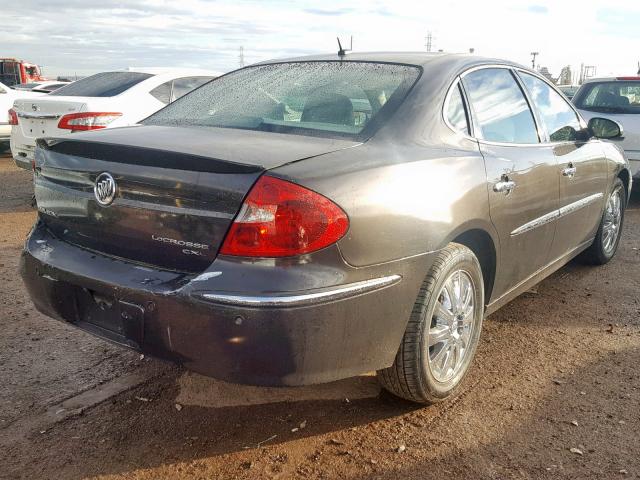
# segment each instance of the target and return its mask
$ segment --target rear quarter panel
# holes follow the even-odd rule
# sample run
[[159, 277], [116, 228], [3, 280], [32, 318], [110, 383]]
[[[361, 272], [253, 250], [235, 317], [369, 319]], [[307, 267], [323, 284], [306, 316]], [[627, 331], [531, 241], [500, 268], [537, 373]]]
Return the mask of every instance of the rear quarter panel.
[[295, 163], [276, 169], [273, 173], [289, 180], [300, 183], [330, 198], [344, 209], [351, 221], [347, 235], [338, 244], [347, 263], [358, 267], [383, 263], [436, 251], [444, 246], [458, 234], [477, 227], [492, 232], [489, 215], [484, 162], [475, 142], [455, 134], [456, 139], [445, 147], [435, 147], [417, 143], [402, 145], [387, 141], [371, 141], [361, 146]]

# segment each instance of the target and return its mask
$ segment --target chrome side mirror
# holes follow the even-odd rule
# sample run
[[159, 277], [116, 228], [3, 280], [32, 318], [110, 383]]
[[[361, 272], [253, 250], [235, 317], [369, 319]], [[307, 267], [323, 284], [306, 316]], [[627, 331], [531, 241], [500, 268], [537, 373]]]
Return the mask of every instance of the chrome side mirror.
[[588, 124], [588, 128], [595, 138], [608, 139], [621, 138], [623, 135], [623, 129], [622, 125], [615, 121], [606, 118], [594, 117], [589, 120]]

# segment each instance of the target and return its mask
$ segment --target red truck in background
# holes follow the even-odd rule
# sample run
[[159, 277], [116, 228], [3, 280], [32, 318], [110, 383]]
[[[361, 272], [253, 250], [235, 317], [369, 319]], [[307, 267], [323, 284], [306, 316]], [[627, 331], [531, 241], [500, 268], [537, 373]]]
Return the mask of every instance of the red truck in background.
[[0, 58], [0, 83], [1, 83], [7, 86], [11, 86], [23, 83], [28, 83], [46, 80], [42, 76], [40, 66], [14, 58]]

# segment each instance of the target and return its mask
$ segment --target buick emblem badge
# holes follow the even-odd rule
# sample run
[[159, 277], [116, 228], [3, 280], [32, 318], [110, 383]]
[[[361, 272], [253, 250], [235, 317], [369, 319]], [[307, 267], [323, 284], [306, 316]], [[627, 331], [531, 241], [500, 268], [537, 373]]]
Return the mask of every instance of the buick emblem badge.
[[111, 174], [105, 172], [102, 173], [96, 178], [94, 188], [94, 194], [98, 203], [101, 205], [106, 206], [110, 205], [114, 200], [116, 193], [116, 184], [114, 179]]

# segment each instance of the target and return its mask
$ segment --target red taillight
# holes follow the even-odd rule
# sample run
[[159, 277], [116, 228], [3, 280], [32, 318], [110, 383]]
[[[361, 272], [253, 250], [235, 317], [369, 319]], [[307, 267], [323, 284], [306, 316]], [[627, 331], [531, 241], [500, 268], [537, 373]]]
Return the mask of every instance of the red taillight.
[[624, 77], [617, 77], [616, 79], [620, 81], [640, 81], [640, 76], [628, 76]]
[[280, 257], [300, 255], [318, 250], [334, 243], [344, 236], [349, 226], [349, 219], [343, 210], [327, 198], [315, 192], [293, 183], [269, 176], [262, 176], [251, 190], [230, 229], [220, 250], [221, 254], [238, 256], [259, 257]]
[[18, 117], [16, 111], [12, 108], [8, 110], [9, 125], [18, 125]]
[[63, 129], [68, 129], [74, 131], [84, 131], [105, 128], [113, 121], [122, 115], [122, 113], [114, 112], [83, 112], [64, 115], [60, 120], [58, 124], [58, 128]]

